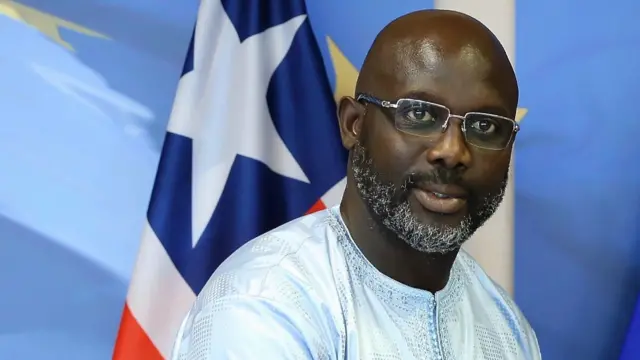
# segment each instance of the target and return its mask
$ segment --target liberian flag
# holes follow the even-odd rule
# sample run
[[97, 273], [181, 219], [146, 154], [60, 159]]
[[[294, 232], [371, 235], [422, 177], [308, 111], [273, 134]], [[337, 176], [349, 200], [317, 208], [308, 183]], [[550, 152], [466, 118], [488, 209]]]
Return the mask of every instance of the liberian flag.
[[336, 108], [321, 56], [307, 16], [304, 0], [204, 0], [201, 4], [194, 33], [186, 59], [168, 127], [148, 211], [147, 220], [114, 351], [114, 359], [168, 359], [180, 324], [196, 297], [219, 264], [242, 244], [265, 232], [300, 216], [338, 203], [342, 195], [346, 165], [346, 153], [341, 144], [336, 117]]

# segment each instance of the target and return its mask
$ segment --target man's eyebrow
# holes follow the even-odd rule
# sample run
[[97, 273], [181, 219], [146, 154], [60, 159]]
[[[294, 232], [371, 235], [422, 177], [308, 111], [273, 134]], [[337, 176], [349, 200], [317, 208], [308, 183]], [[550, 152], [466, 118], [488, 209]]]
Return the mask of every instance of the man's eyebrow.
[[512, 118], [507, 110], [503, 107], [501, 106], [489, 105], [487, 106], [482, 106], [476, 109], [472, 110], [472, 112], [477, 112], [490, 114], [497, 115], [509, 118]]
[[424, 91], [418, 91], [414, 90], [403, 94], [398, 99], [402, 98], [411, 99], [422, 100], [431, 102], [444, 105], [445, 102], [443, 98], [432, 93]]
[[[448, 107], [444, 99], [432, 93], [424, 91], [418, 91], [414, 90], [403, 94], [395, 100], [404, 98], [407, 99], [413, 99], [426, 101], [431, 102]], [[491, 114], [511, 118], [510, 113], [507, 109], [502, 106], [498, 105], [483, 105], [469, 109], [465, 112], [477, 112]], [[458, 115], [464, 115], [463, 113]]]

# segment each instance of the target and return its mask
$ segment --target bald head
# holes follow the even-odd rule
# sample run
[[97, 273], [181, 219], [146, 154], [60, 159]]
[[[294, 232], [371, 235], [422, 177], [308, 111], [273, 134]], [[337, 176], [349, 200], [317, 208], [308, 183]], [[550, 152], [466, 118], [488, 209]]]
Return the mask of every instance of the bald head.
[[[425, 92], [430, 94], [432, 101], [441, 103], [450, 107], [454, 113], [473, 111], [469, 109], [455, 109], [456, 105], [468, 104], [472, 99], [459, 99], [460, 96], [479, 98], [490, 96], [500, 98], [506, 111], [513, 117], [517, 106], [518, 90], [514, 72], [507, 55], [497, 38], [487, 27], [472, 17], [455, 11], [439, 10], [425, 10], [411, 13], [394, 20], [379, 33], [367, 55], [361, 70], [356, 87], [357, 93], [369, 93], [385, 99], [396, 99], [408, 93]], [[461, 92], [462, 87], [467, 91]]]

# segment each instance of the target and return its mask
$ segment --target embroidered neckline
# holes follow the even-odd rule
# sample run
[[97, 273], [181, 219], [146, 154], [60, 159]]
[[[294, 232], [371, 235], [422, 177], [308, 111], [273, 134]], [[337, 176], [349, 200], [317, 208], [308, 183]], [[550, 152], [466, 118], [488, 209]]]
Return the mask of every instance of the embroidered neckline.
[[411, 287], [389, 277], [378, 270], [364, 255], [353, 240], [343, 220], [339, 210], [339, 206], [335, 206], [329, 209], [328, 225], [336, 232], [338, 241], [344, 251], [347, 264], [357, 278], [356, 280], [363, 283], [378, 294], [381, 299], [393, 304], [402, 304], [409, 305], [417, 303], [423, 304], [427, 301], [435, 300], [438, 305], [446, 308], [458, 302], [461, 296], [465, 281], [460, 256], [461, 258], [462, 250], [458, 255], [452, 267], [449, 280], [444, 288], [434, 294], [428, 291]]

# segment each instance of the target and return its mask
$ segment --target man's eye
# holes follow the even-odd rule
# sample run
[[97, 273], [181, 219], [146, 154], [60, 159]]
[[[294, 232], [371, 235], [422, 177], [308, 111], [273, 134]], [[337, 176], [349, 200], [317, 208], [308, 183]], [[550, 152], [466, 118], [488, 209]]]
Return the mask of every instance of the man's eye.
[[492, 134], [496, 132], [496, 125], [490, 120], [485, 119], [481, 119], [476, 121], [471, 124], [471, 128], [475, 131], [482, 134]]
[[419, 108], [414, 108], [416, 109], [411, 109], [407, 111], [406, 116], [408, 119], [416, 121], [426, 121], [433, 120], [433, 118], [429, 112], [425, 109]]

